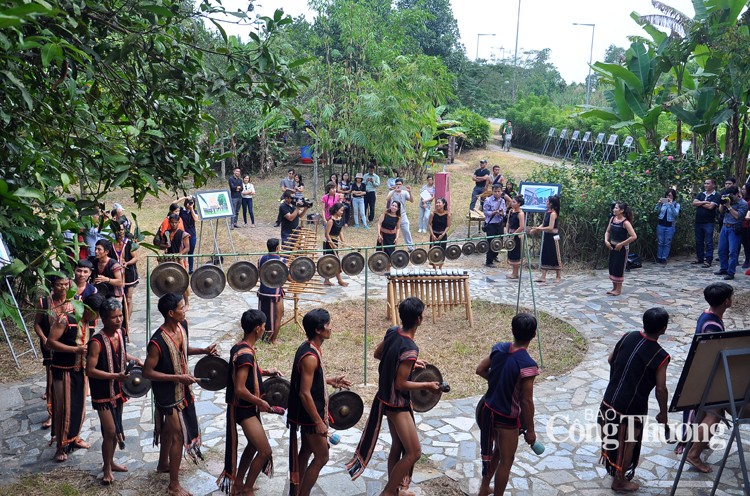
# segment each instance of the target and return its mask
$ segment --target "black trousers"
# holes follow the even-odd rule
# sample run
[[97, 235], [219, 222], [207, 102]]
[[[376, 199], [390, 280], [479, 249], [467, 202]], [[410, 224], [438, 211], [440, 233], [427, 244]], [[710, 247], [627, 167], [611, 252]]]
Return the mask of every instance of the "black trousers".
[[[504, 227], [504, 223], [492, 223], [488, 224], [485, 224], [486, 234], [488, 236], [495, 236], [503, 234]], [[491, 263], [498, 260], [499, 253], [490, 249], [486, 254], [486, 263]]]
[[375, 214], [376, 198], [376, 191], [367, 191], [364, 198], [365, 208], [365, 212], [368, 219], [371, 223], [374, 219]]

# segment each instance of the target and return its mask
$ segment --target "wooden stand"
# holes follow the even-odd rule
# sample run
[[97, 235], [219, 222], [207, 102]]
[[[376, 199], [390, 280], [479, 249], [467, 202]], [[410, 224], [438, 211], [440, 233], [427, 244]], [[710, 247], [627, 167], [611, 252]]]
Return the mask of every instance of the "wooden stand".
[[399, 303], [409, 297], [419, 297], [431, 310], [433, 324], [443, 315], [457, 307], [463, 307], [470, 327], [473, 327], [473, 320], [469, 284], [468, 280], [469, 276], [467, 271], [452, 270], [442, 271], [434, 270], [430, 271], [419, 271], [413, 274], [387, 273], [387, 316], [394, 325], [398, 325], [398, 313], [397, 308]]
[[[314, 222], [310, 222], [298, 228], [281, 248], [282, 252], [290, 252], [286, 258], [289, 266], [295, 258], [304, 256], [311, 258], [315, 264], [317, 257], [318, 244], [317, 239], [318, 223]], [[290, 280], [285, 284], [285, 292], [292, 296], [284, 298], [293, 300], [293, 312], [290, 318], [281, 324], [282, 326], [293, 321], [300, 330], [303, 329], [302, 322], [302, 317], [299, 310], [300, 295], [307, 294], [316, 294], [321, 295], [325, 294], [323, 285], [318, 282], [309, 281], [302, 283], [295, 282]], [[310, 228], [314, 225], [314, 229]]]

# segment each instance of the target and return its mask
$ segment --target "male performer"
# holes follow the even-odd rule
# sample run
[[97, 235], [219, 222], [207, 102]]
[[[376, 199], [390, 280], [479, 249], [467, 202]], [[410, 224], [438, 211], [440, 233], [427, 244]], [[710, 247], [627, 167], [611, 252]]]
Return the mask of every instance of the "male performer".
[[133, 359], [138, 365], [142, 365], [141, 361], [127, 353], [124, 336], [121, 328], [123, 321], [123, 312], [121, 303], [112, 297], [104, 301], [99, 308], [99, 314], [102, 320], [103, 327], [100, 332], [92, 336], [88, 343], [88, 351], [86, 371], [90, 384], [92, 406], [98, 413], [103, 437], [102, 444], [103, 472], [102, 484], [111, 484], [114, 480], [113, 472], [127, 472], [127, 467], [114, 463], [114, 455], [117, 444], [124, 446], [124, 430], [122, 424], [122, 406], [126, 399], [122, 392], [121, 383], [126, 377], [125, 373], [126, 363]]
[[[290, 477], [290, 496], [308, 496], [317, 480], [320, 471], [328, 461], [329, 456], [328, 433], [328, 396], [326, 384], [338, 388], [351, 386], [351, 382], [342, 375], [334, 378], [326, 379], [321, 350], [323, 342], [331, 337], [332, 330], [329, 312], [321, 308], [310, 310], [303, 318], [303, 326], [307, 340], [300, 345], [295, 355], [292, 369], [287, 416], [287, 425], [290, 429], [289, 463]], [[301, 431], [301, 450], [297, 444], [297, 429]], [[313, 460], [307, 464], [312, 454]]]
[[[179, 214], [170, 214], [168, 217], [169, 231], [169, 235], [166, 239], [165, 253], [175, 255], [184, 255], [189, 253], [190, 247], [190, 234], [179, 227], [183, 223]], [[190, 289], [188, 286], [183, 294], [185, 306], [185, 310], [189, 311], [189, 301]], [[183, 258], [180, 262], [184, 268], [188, 268], [187, 260]]]
[[[695, 334], [725, 332], [723, 316], [727, 309], [731, 307], [734, 288], [727, 283], [717, 282], [708, 285], [704, 290], [704, 297], [709, 306], [700, 316], [697, 321]], [[724, 411], [720, 409], [712, 409], [706, 411], [697, 428], [692, 431], [697, 433], [698, 437], [693, 443], [687, 455], [686, 462], [702, 473], [712, 473], [712, 468], [701, 459], [701, 454], [709, 445], [710, 437], [714, 430], [714, 426], [724, 418]], [[696, 421], [695, 410], [685, 412], [683, 424], [687, 427]], [[677, 446], [676, 453], [683, 453]]]
[[74, 283], [76, 287], [76, 293], [73, 299], [83, 300], [90, 295], [98, 292], [95, 286], [88, 282], [93, 272], [93, 265], [89, 259], [81, 259], [76, 264], [74, 271]]
[[[273, 471], [272, 451], [261, 421], [260, 413], [274, 412], [272, 408], [262, 397], [262, 376], [280, 376], [279, 372], [274, 369], [262, 370], [258, 363], [254, 346], [263, 333], [266, 316], [260, 310], [250, 309], [243, 313], [241, 319], [243, 338], [232, 347], [229, 360], [230, 366], [226, 390], [227, 416], [224, 470], [217, 480], [220, 489], [229, 494], [253, 494], [253, 487], [261, 471], [270, 476]], [[247, 440], [247, 444], [242, 454], [238, 469], [237, 462], [238, 441], [237, 436], [237, 425], [241, 426]]]
[[[258, 298], [258, 309], [263, 312], [266, 317], [265, 330], [263, 337], [263, 341], [268, 341], [274, 344], [278, 336], [284, 314], [284, 304], [283, 299], [284, 293], [283, 288], [272, 288], [265, 286], [261, 280], [257, 294]], [[286, 264], [286, 259], [281, 257], [278, 253], [280, 249], [280, 240], [277, 238], [271, 238], [267, 240], [267, 254], [262, 256], [258, 263], [259, 271], [264, 263], [270, 260], [280, 260]]]
[[[88, 322], [94, 319], [104, 298], [99, 292], [87, 297], [83, 302], [86, 306], [80, 323], [75, 319], [73, 305], [68, 301], [63, 305], [54, 308], [54, 315], [47, 345], [52, 352], [51, 374], [53, 379], [52, 394], [53, 427], [52, 434], [56, 441], [57, 448], [55, 458], [58, 463], [67, 460], [67, 454], [74, 449], [87, 449], [91, 446], [79, 437], [85, 415], [85, 397], [86, 381], [84, 373], [88, 336]], [[59, 279], [53, 282], [53, 287], [57, 284], [70, 284], [66, 277], [63, 282]]]
[[353, 480], [360, 476], [365, 469], [374, 450], [380, 429], [383, 413], [386, 416], [392, 439], [391, 449], [388, 459], [388, 482], [380, 495], [406, 496], [413, 495], [408, 489], [414, 464], [418, 461], [421, 455], [421, 448], [411, 407], [411, 390], [425, 389], [436, 392], [441, 388], [439, 382], [412, 382], [410, 377], [414, 367], [424, 368], [424, 362], [418, 359], [419, 348], [414, 341], [414, 336], [423, 319], [424, 303], [416, 297], [410, 297], [401, 302], [398, 309], [402, 325], [389, 328], [383, 340], [377, 347], [373, 356], [380, 361], [378, 390], [363, 434], [354, 456], [346, 466]]
[[181, 295], [167, 293], [159, 299], [158, 308], [164, 319], [164, 323], [155, 333], [147, 346], [147, 356], [143, 372], [144, 377], [152, 381], [155, 409], [154, 445], [161, 445], [157, 472], [168, 472], [170, 479], [168, 489], [169, 495], [186, 496], [190, 494], [180, 486], [179, 473], [184, 445], [186, 453], [195, 462], [202, 458], [199, 426], [190, 385], [198, 381], [189, 373], [187, 361], [189, 355], [200, 354], [218, 356], [215, 342], [206, 348], [190, 348], [188, 340], [188, 325], [185, 313], [185, 304]]
[[[536, 441], [534, 422], [533, 381], [539, 370], [537, 364], [528, 354], [527, 347], [536, 334], [537, 322], [534, 316], [526, 313], [520, 313], [512, 319], [511, 325], [514, 341], [497, 343], [492, 348], [490, 355], [482, 360], [476, 370], [477, 374], [488, 381], [488, 387], [480, 416], [481, 453], [482, 457], [482, 480], [479, 492], [479, 496], [488, 496], [492, 491], [495, 496], [504, 495], [518, 444], [519, 430], [523, 425], [525, 441], [531, 445]], [[489, 487], [494, 475], [494, 491]]]
[[635, 331], [625, 334], [618, 342], [609, 357], [610, 379], [601, 404], [598, 419], [602, 437], [602, 460], [608, 473], [614, 477], [611, 488], [616, 492], [636, 492], [640, 485], [631, 481], [638, 463], [643, 433], [643, 420], [648, 413], [648, 396], [654, 388], [659, 410], [655, 420], [666, 425], [668, 392], [666, 384], [667, 368], [671, 356], [658, 344], [658, 338], [666, 332], [669, 316], [665, 308], [650, 308], [643, 314], [643, 332]]

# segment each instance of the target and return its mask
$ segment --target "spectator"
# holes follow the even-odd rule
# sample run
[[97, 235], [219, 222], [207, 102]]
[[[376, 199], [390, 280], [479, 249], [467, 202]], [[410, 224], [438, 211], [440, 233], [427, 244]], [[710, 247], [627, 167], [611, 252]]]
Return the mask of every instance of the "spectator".
[[[158, 231], [158, 234], [163, 237], [166, 232], [170, 230], [169, 223], [169, 217], [172, 215], [176, 215], [180, 217], [179, 223], [178, 224], [178, 228], [185, 231], [184, 223], [181, 216], [180, 216], [181, 208], [179, 204], [180, 199], [175, 202], [170, 204], [168, 212], [166, 216], [163, 220]], [[159, 247], [164, 248], [164, 245]]]
[[356, 173], [355, 180], [351, 187], [352, 203], [352, 207], [354, 223], [354, 227], [359, 227], [359, 220], [361, 217], [363, 229], [369, 229], [367, 218], [365, 214], [365, 198], [367, 193], [366, 186], [363, 181], [364, 178], [362, 173]]
[[111, 213], [111, 219], [119, 223], [126, 232], [126, 233], [130, 233], [131, 229], [131, 223], [129, 219], [124, 215], [125, 210], [120, 203], [114, 203]]
[[232, 221], [232, 229], [238, 228], [237, 222], [242, 200], [242, 181], [240, 167], [235, 167], [233, 170], [233, 175], [229, 178], [228, 182], [231, 196], [233, 212]]
[[399, 172], [396, 168], [392, 169], [392, 177], [391, 177], [387, 180], [387, 184], [389, 191], [395, 190], [396, 186], [396, 181], [400, 176]]
[[724, 187], [725, 185], [725, 190], [733, 186], [736, 186], [737, 184], [737, 179], [733, 177], [729, 177], [725, 179]]
[[490, 175], [490, 180], [486, 189], [491, 190], [494, 185], [499, 184], [502, 186], [502, 180], [504, 177], [500, 172], [500, 166], [495, 164], [492, 168], [492, 171]]
[[659, 199], [654, 211], [658, 213], [658, 217], [657, 234], [658, 244], [656, 260], [657, 263], [665, 264], [670, 252], [672, 240], [674, 236], [676, 221], [680, 211], [680, 205], [677, 199], [677, 193], [675, 189], [670, 189], [665, 193], [665, 197]]
[[281, 179], [280, 183], [281, 193], [282, 194], [281, 198], [283, 201], [283, 195], [287, 190], [294, 194], [295, 192], [295, 183], [294, 179], [295, 173], [294, 169], [289, 169], [286, 178]]
[[293, 193], [289, 191], [286, 191], [283, 196], [283, 202], [279, 208], [279, 216], [281, 219], [281, 241], [283, 246], [292, 233], [292, 232], [298, 228], [300, 216], [303, 216], [309, 208], [303, 204], [293, 204]]
[[725, 191], [721, 198], [721, 204], [719, 208], [719, 212], [723, 217], [718, 250], [720, 265], [720, 270], [714, 273], [716, 275], [724, 275], [724, 280], [733, 280], [738, 260], [741, 243], [741, 234], [742, 224], [748, 211], [748, 204], [741, 196], [739, 189], [735, 186], [730, 186]]
[[[742, 226], [742, 245], [744, 249], [744, 262], [742, 266], [743, 269], [750, 269], [750, 209], [746, 214]], [[746, 202], [750, 202], [750, 185], [744, 184], [741, 189], [742, 197]]]
[[720, 196], [716, 191], [716, 180], [709, 178], [704, 181], [704, 185], [705, 191], [698, 194], [692, 202], [692, 206], [696, 207], [695, 224], [696, 259], [691, 264], [696, 265], [700, 264], [705, 268], [711, 267], [714, 247], [713, 238], [714, 227]]
[[330, 217], [330, 208], [336, 203], [340, 201], [340, 195], [336, 191], [338, 186], [334, 183], [328, 183], [326, 186], [326, 194], [320, 199], [323, 204], [323, 211], [326, 222]]
[[400, 203], [401, 207], [400, 229], [403, 235], [406, 244], [410, 252], [414, 250], [414, 246], [411, 234], [409, 229], [410, 225], [406, 210], [406, 202], [413, 202], [413, 198], [411, 194], [411, 187], [403, 185], [403, 179], [397, 177], [395, 185], [395, 189], [388, 194], [387, 202], [396, 202]]
[[504, 141], [503, 144], [503, 148], [506, 152], [510, 151], [513, 134], [512, 121], [507, 121], [503, 129], [503, 137]]
[[351, 184], [350, 177], [348, 172], [343, 172], [341, 179], [338, 186], [338, 192], [342, 195], [344, 207], [343, 218], [346, 226], [348, 227], [350, 221], [351, 211]]
[[472, 191], [472, 195], [469, 209], [473, 210], [475, 206], [477, 199], [485, 190], [490, 179], [490, 172], [487, 166], [487, 160], [483, 159], [480, 162], [479, 168], [475, 170], [474, 174], [472, 176], [472, 180], [474, 181], [475, 185]]
[[418, 233], [426, 233], [428, 228], [430, 215], [431, 213], [433, 201], [435, 195], [434, 176], [428, 173], [427, 178], [427, 184], [423, 185], [421, 189], [420, 198], [418, 229]]
[[256, 192], [254, 186], [250, 181], [250, 176], [246, 174], [243, 178], [242, 201], [243, 220], [246, 227], [247, 225], [247, 216], [249, 212], [252, 227], [255, 228], [253, 205], [253, 198]]
[[[196, 222], [200, 220], [195, 210], [195, 201], [193, 196], [188, 196], [178, 199], [176, 202], [183, 201], [183, 207], [180, 208], [178, 214], [180, 217], [183, 229], [186, 233], [190, 235], [189, 242], [189, 249], [188, 254], [190, 255], [194, 254], [197, 242]], [[188, 268], [189, 274], [193, 274], [194, 261], [194, 257], [188, 257]], [[127, 311], [133, 311], [129, 306]]]
[[368, 221], [370, 222], [374, 221], [376, 201], [376, 190], [380, 185], [381, 181], [379, 176], [375, 172], [375, 166], [371, 163], [368, 167], [368, 172], [363, 177], [363, 181], [366, 187], [365, 204], [366, 212], [368, 217]]

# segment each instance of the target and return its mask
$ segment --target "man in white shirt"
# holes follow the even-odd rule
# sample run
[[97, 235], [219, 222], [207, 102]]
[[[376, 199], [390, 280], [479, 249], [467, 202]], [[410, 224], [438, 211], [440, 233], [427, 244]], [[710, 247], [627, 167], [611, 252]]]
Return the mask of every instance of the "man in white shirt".
[[366, 214], [370, 223], [374, 220], [376, 201], [376, 190], [380, 185], [381, 181], [379, 176], [375, 172], [375, 166], [371, 163], [368, 167], [368, 172], [363, 175], [363, 181], [366, 187], [365, 204]]
[[406, 202], [414, 202], [413, 198], [411, 194], [411, 187], [403, 185], [403, 179], [397, 177], [394, 182], [394, 189], [388, 194], [387, 199], [388, 204], [395, 201], [401, 203], [401, 215], [400, 228], [404, 238], [404, 243], [407, 245], [409, 252], [414, 251], [414, 243], [409, 229], [410, 225], [406, 210]]

